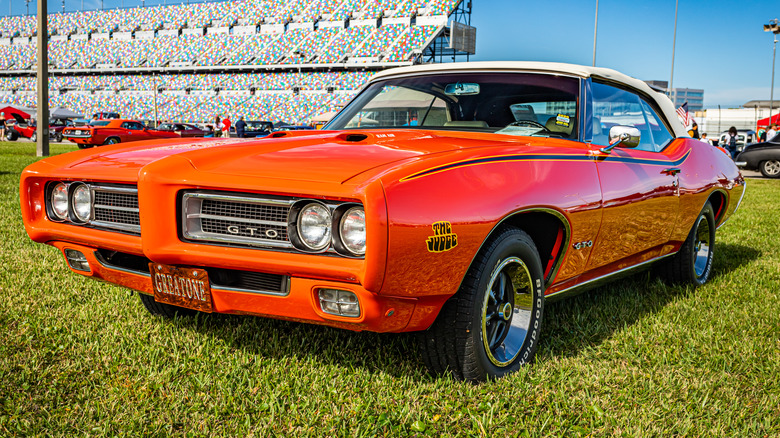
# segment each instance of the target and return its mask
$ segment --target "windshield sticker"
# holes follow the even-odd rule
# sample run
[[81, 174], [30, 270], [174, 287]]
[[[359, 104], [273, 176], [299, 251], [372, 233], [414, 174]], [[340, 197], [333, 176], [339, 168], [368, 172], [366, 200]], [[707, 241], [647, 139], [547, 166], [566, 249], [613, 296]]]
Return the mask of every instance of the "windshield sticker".
[[429, 236], [426, 241], [428, 250], [429, 252], [438, 253], [451, 250], [457, 246], [457, 235], [452, 232], [451, 222], [446, 221], [440, 221], [431, 225], [435, 236]]
[[562, 126], [568, 128], [570, 124], [570, 120], [569, 116], [561, 114], [558, 114], [556, 118], [556, 125]]

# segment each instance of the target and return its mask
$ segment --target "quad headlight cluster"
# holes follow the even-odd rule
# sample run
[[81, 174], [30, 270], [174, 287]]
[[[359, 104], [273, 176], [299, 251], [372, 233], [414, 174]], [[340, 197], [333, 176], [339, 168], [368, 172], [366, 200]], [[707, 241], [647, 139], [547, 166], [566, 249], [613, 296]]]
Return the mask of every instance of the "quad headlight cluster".
[[91, 220], [93, 214], [92, 201], [92, 190], [87, 184], [79, 182], [75, 183], [68, 183], [60, 182], [51, 186], [48, 192], [48, 211], [50, 219], [57, 221], [64, 221], [82, 224]]
[[331, 244], [336, 252], [349, 256], [360, 257], [366, 254], [366, 240], [365, 213], [362, 206], [354, 204], [343, 204], [332, 209], [326, 205], [317, 201], [303, 201], [293, 206], [291, 213], [291, 227], [290, 238], [294, 246], [301, 250], [309, 252], [321, 252], [327, 250]]

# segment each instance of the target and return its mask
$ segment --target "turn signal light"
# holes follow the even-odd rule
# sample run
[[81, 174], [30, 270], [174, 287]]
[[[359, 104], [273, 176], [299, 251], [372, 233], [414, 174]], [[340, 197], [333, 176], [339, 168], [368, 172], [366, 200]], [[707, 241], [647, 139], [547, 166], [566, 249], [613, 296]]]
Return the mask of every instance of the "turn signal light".
[[323, 312], [334, 315], [348, 317], [360, 317], [360, 308], [358, 299], [355, 293], [348, 291], [333, 289], [319, 289], [318, 294], [321, 308]]
[[90, 272], [90, 267], [88, 262], [84, 254], [78, 250], [70, 249], [65, 249], [64, 253], [69, 266], [74, 270], [86, 272]]

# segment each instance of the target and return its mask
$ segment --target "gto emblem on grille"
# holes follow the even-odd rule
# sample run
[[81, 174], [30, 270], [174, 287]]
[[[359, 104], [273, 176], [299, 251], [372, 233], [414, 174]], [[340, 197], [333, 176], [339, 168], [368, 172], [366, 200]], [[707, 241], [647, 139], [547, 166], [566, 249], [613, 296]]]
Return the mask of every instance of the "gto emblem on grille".
[[275, 239], [279, 237], [279, 233], [273, 229], [268, 229], [263, 232], [257, 228], [249, 227], [243, 227], [232, 225], [231, 226], [227, 226], [226, 230], [232, 234], [247, 234], [253, 237], [260, 237], [262, 232], [266, 238]]

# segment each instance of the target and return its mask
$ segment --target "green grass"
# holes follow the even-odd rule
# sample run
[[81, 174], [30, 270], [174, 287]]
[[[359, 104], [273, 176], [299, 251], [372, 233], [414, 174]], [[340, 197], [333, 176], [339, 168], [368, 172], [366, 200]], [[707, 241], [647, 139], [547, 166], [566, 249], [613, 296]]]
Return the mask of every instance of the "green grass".
[[[33, 144], [0, 143], [0, 436], [290, 436], [625, 436], [780, 437], [780, 237], [780, 181], [751, 179], [741, 209], [718, 233], [713, 279], [698, 289], [665, 286], [647, 272], [548, 306], [537, 363], [503, 380], [477, 385], [428, 376], [417, 354], [414, 336], [359, 333], [259, 318], [215, 315], [190, 319], [169, 320], [149, 315], [131, 291], [72, 274], [55, 248], [29, 241], [19, 214], [18, 183], [22, 167], [35, 161]], [[52, 154], [75, 150], [76, 146], [52, 145]]]

